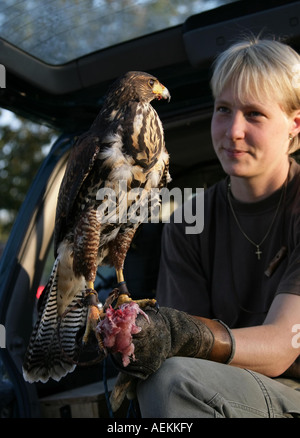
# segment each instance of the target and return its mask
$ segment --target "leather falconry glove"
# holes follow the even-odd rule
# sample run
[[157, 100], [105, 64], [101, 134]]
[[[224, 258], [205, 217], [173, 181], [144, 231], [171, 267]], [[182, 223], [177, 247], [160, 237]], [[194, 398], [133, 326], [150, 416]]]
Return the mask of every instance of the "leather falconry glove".
[[[122, 373], [116, 385], [112, 398], [116, 399], [122, 391], [127, 391], [134, 381], [128, 377], [135, 377], [143, 380], [159, 369], [163, 362], [168, 358], [176, 356], [201, 358], [223, 363], [230, 363], [234, 355], [235, 345], [233, 336], [230, 329], [221, 321], [187, 315], [187, 313], [170, 308], [162, 307], [158, 309], [151, 307], [147, 307], [144, 312], [140, 310], [135, 319], [136, 333], [132, 335], [132, 342], [134, 346], [133, 353], [126, 359], [120, 348], [118, 352], [115, 346], [108, 347], [108, 351], [112, 353], [112, 358], [116, 366]], [[104, 326], [100, 331], [106, 346], [106, 332]]]
[[157, 309], [148, 307], [145, 312], [149, 319], [148, 321], [142, 313], [137, 314], [136, 325], [142, 329], [138, 333], [133, 335], [132, 339], [134, 346], [134, 356], [135, 360], [131, 360], [128, 366], [122, 365], [122, 356], [119, 352], [113, 355], [115, 361], [123, 372], [144, 379], [159, 369], [163, 362], [168, 358], [176, 356], [201, 358], [223, 363], [230, 363], [233, 357], [234, 351], [234, 339], [230, 330], [225, 324], [220, 321], [199, 317], [191, 316], [184, 312], [169, 308], [164, 307]]

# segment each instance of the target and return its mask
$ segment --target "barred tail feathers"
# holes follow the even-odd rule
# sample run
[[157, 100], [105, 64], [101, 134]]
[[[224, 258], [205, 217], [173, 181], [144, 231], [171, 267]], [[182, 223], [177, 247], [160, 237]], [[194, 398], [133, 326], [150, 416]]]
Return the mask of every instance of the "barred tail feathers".
[[25, 380], [31, 383], [39, 381], [45, 383], [51, 378], [58, 381], [68, 373], [73, 371], [76, 365], [67, 358], [74, 358], [76, 347], [75, 341], [78, 330], [86, 323], [86, 307], [75, 306], [83, 294], [82, 290], [84, 287], [82, 280], [78, 280], [78, 291], [71, 302], [68, 306], [65, 316], [61, 319], [58, 313], [57, 303], [58, 287], [58, 274], [59, 258], [57, 258], [54, 265], [51, 275], [45, 289], [43, 302], [39, 312], [38, 319], [31, 336], [23, 364], [23, 375]]

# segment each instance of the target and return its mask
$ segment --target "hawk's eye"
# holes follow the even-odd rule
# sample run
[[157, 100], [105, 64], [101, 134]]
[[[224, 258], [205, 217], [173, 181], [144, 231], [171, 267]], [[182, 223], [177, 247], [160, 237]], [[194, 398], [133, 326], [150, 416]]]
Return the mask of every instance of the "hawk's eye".
[[150, 87], [152, 88], [155, 82], [155, 80], [154, 79], [150, 79], [149, 82], [148, 81]]

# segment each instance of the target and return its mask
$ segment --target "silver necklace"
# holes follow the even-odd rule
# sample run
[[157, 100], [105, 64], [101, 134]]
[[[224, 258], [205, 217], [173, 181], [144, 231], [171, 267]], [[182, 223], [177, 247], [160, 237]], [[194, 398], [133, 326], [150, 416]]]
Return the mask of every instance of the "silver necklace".
[[244, 236], [250, 243], [256, 247], [255, 255], [256, 254], [257, 255], [257, 259], [260, 260], [262, 252], [260, 248], [269, 235], [278, 214], [283, 197], [284, 194], [286, 189], [286, 186], [288, 178], [287, 178], [284, 184], [278, 204], [274, 216], [268, 229], [262, 240], [258, 243], [254, 242], [245, 232], [242, 228], [240, 223], [233, 208], [233, 206], [231, 200], [231, 187], [230, 180], [227, 187], [227, 197], [232, 214], [239, 229]]

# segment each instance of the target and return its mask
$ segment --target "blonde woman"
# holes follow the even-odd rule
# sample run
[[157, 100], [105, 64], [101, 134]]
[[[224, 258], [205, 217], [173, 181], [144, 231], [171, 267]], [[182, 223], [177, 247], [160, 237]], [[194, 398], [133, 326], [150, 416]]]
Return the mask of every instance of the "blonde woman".
[[[215, 101], [211, 130], [214, 149], [228, 177], [205, 192], [204, 231], [197, 235], [185, 234], [186, 224], [171, 223], [165, 225], [157, 299], [162, 308], [159, 312], [167, 323], [166, 336], [171, 338], [171, 346], [154, 373], [138, 386], [138, 395], [142, 417], [300, 417], [300, 166], [289, 155], [299, 148], [300, 116], [300, 84], [296, 76], [300, 66], [300, 57], [291, 47], [276, 41], [254, 39], [236, 43], [216, 59], [211, 85]], [[143, 340], [135, 340], [137, 346], [153, 352], [152, 345]], [[199, 315], [200, 319], [191, 318], [187, 315]], [[194, 351], [191, 345], [198, 345]]]

